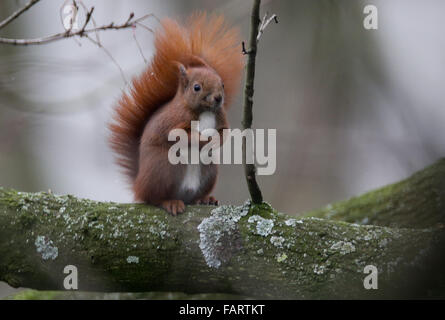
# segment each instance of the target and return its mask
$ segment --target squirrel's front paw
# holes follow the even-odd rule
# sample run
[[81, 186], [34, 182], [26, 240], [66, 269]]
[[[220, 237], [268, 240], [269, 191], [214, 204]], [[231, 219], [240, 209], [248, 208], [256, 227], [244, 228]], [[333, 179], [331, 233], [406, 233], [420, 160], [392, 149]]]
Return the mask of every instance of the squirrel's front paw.
[[219, 201], [217, 200], [212, 196], [207, 196], [205, 197], [200, 199], [196, 201], [196, 204], [209, 205], [218, 205]]
[[185, 209], [185, 205], [183, 201], [181, 200], [166, 200], [161, 203], [161, 205], [164, 209], [170, 213], [175, 216], [179, 213], [183, 213]]

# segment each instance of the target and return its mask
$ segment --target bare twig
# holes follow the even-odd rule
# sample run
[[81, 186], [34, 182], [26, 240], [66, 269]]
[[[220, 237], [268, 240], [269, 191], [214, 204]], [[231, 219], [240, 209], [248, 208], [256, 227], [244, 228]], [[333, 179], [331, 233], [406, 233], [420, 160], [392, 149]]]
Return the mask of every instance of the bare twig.
[[153, 29], [150, 28], [143, 24], [139, 22], [136, 22], [136, 25], [141, 27], [149, 31], [149, 32], [154, 33]]
[[122, 68], [121, 67], [112, 55], [100, 42], [93, 39], [88, 35], [85, 35], [86, 38], [93, 43], [103, 50], [106, 54], [109, 57], [119, 70], [123, 79], [125, 83], [125, 85], [128, 85], [128, 82], [126, 78]]
[[[262, 20], [261, 21], [259, 28], [259, 30], [258, 34], [259, 36], [259, 32], [260, 33], [262, 28], [263, 28], [265, 21], [267, 20], [268, 12], [266, 12]], [[257, 42], [258, 40], [258, 36], [257, 37]]]
[[261, 25], [260, 25], [257, 37], [257, 42], [259, 41], [262, 35], [269, 24], [273, 21], [275, 21], [275, 23], [278, 23], [278, 19], [276, 14], [273, 14], [271, 17], [267, 18], [268, 14], [267, 12], [261, 22]]
[[16, 19], [22, 14], [29, 9], [38, 2], [41, 0], [30, 0], [27, 4], [18, 10], [16, 11], [7, 18], [0, 22], [0, 29], [1, 29], [6, 26], [10, 23]]
[[109, 30], [113, 30], [128, 29], [140, 24], [140, 22], [154, 16], [153, 14], [148, 14], [133, 20], [128, 20], [124, 23], [116, 25], [112, 21], [110, 24], [92, 28], [88, 29], [81, 28], [80, 30], [74, 32], [70, 29], [64, 32], [51, 35], [43, 37], [31, 39], [14, 39], [4, 38], [0, 37], [0, 43], [12, 45], [39, 45], [67, 38], [76, 37], [85, 37], [90, 33], [95, 33], [99, 31]]
[[[262, 20], [260, 20], [258, 15], [258, 25], [259, 25], [256, 29], [257, 31], [256, 36], [256, 40], [257, 44], [259, 42], [261, 37], [265, 30], [272, 21], [275, 21], [275, 23], [278, 23], [278, 18], [276, 14], [274, 14], [268, 18], [269, 13], [267, 11]], [[246, 49], [245, 43], [243, 40], [242, 45], [242, 54], [245, 55], [250, 54], [252, 50], [250, 49]]]
[[[80, 42], [76, 38], [86, 38], [94, 44], [101, 48], [118, 68], [125, 83], [127, 86], [128, 83], [121, 67], [111, 54], [102, 44], [99, 37], [99, 31], [112, 30], [117, 30], [131, 28], [133, 29], [133, 37], [146, 64], [148, 62], [143, 54], [142, 49], [136, 37], [134, 30], [138, 25], [152, 32], [154, 31], [141, 22], [149, 18], [153, 17], [160, 21], [154, 14], [147, 14], [134, 20], [134, 13], [132, 12], [124, 23], [116, 25], [114, 22], [98, 27], [93, 17], [94, 7], [88, 10], [81, 0], [72, 0], [72, 4], [74, 11], [70, 19], [69, 27], [65, 27], [65, 32], [58, 33], [40, 38], [28, 39], [12, 39], [0, 37], [0, 43], [14, 45], [39, 45], [67, 38], [73, 38], [80, 46]], [[29, 8], [40, 0], [33, 0], [1, 23], [0, 26], [4, 26], [18, 17], [22, 13], [29, 9]], [[76, 31], [73, 30], [74, 22], [78, 15], [79, 5], [81, 5], [85, 12], [85, 20], [81, 28]], [[93, 24], [93, 28], [87, 29], [87, 27], [91, 20]], [[97, 39], [93, 39], [89, 34], [94, 33]], [[64, 22], [61, 14], [62, 25]]]
[[249, 54], [250, 52], [250, 50], [247, 50], [245, 46], [245, 42], [243, 40], [242, 42], [242, 51], [243, 55]]
[[148, 62], [148, 61], [145, 57], [143, 53], [143, 51], [138, 40], [137, 41], [136, 32], [136, 28], [133, 28], [133, 37], [137, 46], [141, 56], [143, 59], [145, 64], [149, 63]]
[[[77, 2], [76, 1], [82, 6], [86, 13], [87, 11], [88, 13], [88, 10], [84, 3], [82, 1], [78, 0], [73, 0], [73, 2]], [[93, 24], [94, 28], [97, 28], [97, 25], [93, 16], [91, 16], [91, 20]], [[100, 42], [99, 32], [95, 31], [96, 41]]]
[[[260, 22], [260, 0], [254, 0], [251, 15], [251, 30], [249, 43], [250, 49], [247, 51], [243, 42], [243, 53], [248, 55], [248, 59], [246, 73], [246, 78], [244, 94], [244, 111], [242, 124], [244, 129], [249, 129], [252, 125], [253, 117], [252, 113], [253, 107], [254, 83], [255, 73], [255, 63], [257, 48], [257, 38]], [[250, 164], [246, 162], [244, 165], [247, 184], [253, 203], [258, 204], [262, 203], [263, 201], [262, 193], [256, 180], [256, 168], [254, 163]], [[248, 152], [253, 154], [253, 150], [247, 150], [247, 144], [245, 140], [243, 140], [243, 159], [245, 159]]]
[[134, 14], [135, 13], [131, 12], [128, 19], [127, 19], [126, 23], [129, 23], [130, 22], [133, 17], [134, 19]]
[[86, 27], [90, 21], [92, 16], [93, 10], [94, 12], [94, 7], [90, 7], [92, 8], [87, 12], [86, 18], [84, 24], [80, 30], [80, 35], [82, 35], [85, 31]]

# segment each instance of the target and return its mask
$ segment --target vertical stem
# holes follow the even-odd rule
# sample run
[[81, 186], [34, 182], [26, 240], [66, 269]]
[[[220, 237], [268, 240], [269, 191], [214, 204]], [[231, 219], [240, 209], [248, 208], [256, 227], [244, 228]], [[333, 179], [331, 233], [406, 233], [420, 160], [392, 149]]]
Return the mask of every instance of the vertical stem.
[[[246, 80], [244, 94], [244, 111], [242, 124], [244, 129], [250, 129], [252, 125], [253, 115], [252, 117], [254, 88], [255, 66], [257, 47], [257, 38], [260, 21], [260, 0], [254, 0], [251, 15], [251, 30], [249, 42], [248, 59], [246, 73]], [[251, 164], [244, 163], [244, 166], [246, 179], [248, 187], [253, 203], [258, 204], [263, 202], [263, 197], [255, 176], [256, 172], [255, 163]], [[246, 141], [244, 138], [243, 143], [243, 158], [246, 162], [247, 157], [246, 156], [247, 152], [254, 152], [252, 145], [250, 150], [246, 150]]]

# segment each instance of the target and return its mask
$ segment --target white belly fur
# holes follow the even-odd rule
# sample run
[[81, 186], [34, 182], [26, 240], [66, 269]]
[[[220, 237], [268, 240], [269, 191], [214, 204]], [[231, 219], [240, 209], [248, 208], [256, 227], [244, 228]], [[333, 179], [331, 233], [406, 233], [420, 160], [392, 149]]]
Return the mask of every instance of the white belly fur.
[[199, 164], [188, 164], [186, 170], [183, 181], [182, 180], [181, 188], [183, 191], [190, 192], [195, 192], [199, 189], [200, 183], [201, 169]]
[[[186, 193], [186, 195], [182, 194], [187, 198], [192, 198], [195, 192], [197, 192], [200, 186], [201, 178], [201, 168], [200, 164], [188, 164], [186, 170], [181, 186], [181, 191]], [[215, 129], [216, 123], [215, 113], [206, 111], [200, 114], [199, 119], [199, 130], [201, 133], [205, 130], [210, 129]]]
[[202, 113], [201, 113], [199, 117], [199, 130], [201, 133], [205, 130], [210, 129], [215, 129], [216, 125], [216, 121], [215, 114], [212, 112], [207, 111]]

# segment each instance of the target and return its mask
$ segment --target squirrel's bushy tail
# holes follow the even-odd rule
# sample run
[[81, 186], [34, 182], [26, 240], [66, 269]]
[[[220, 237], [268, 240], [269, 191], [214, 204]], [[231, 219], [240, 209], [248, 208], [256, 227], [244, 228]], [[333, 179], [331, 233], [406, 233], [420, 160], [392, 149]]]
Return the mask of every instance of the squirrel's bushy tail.
[[119, 101], [113, 118], [114, 122], [110, 124], [111, 135], [110, 142], [113, 149], [118, 155], [118, 162], [125, 170], [132, 182], [138, 173], [139, 144], [146, 123], [155, 111], [174, 97], [178, 83], [178, 69], [176, 61], [186, 66], [192, 66], [199, 63], [198, 57], [217, 72], [224, 82], [225, 88], [225, 109], [229, 105], [239, 86], [244, 64], [240, 46], [241, 41], [237, 29], [228, 27], [223, 16], [211, 15], [204, 13], [197, 13], [192, 15], [186, 25], [181, 25], [170, 19], [164, 19], [155, 34], [155, 53], [147, 69], [138, 77], [133, 80], [131, 88], [128, 93], [124, 93]]

